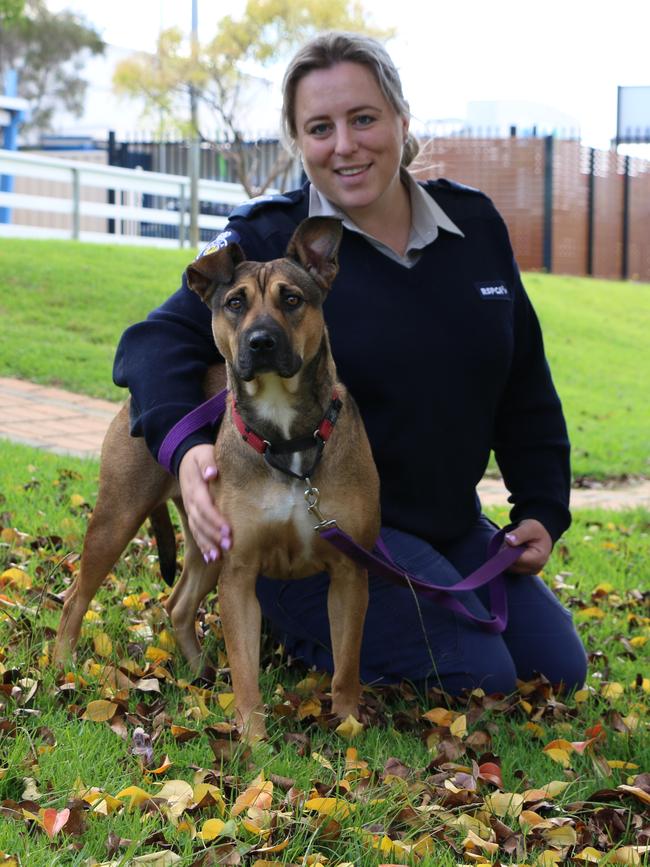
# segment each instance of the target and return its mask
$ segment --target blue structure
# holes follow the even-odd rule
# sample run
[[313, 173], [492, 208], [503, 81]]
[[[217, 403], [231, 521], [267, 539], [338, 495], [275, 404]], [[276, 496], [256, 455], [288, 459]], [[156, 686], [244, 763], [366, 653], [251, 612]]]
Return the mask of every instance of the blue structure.
[[[0, 127], [3, 132], [2, 145], [4, 149], [17, 150], [18, 129], [25, 116], [28, 106], [27, 100], [17, 97], [17, 72], [10, 69], [6, 74], [5, 81], [5, 95], [0, 95]], [[10, 175], [0, 175], [0, 192], [12, 192], [14, 187], [14, 178]], [[11, 223], [11, 208], [0, 206], [0, 223]]]

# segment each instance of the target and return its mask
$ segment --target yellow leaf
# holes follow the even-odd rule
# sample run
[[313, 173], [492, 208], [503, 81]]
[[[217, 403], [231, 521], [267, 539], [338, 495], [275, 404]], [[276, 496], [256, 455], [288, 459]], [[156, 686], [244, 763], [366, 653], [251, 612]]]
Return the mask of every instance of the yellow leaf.
[[118, 705], [112, 702], [104, 700], [96, 700], [90, 702], [87, 707], [81, 718], [87, 720], [95, 722], [105, 722], [111, 719], [115, 715]]
[[604, 853], [600, 852], [592, 847], [589, 846], [584, 848], [581, 852], [573, 855], [574, 859], [592, 863], [599, 863], [602, 858], [604, 858]]
[[235, 698], [234, 693], [222, 693], [217, 696], [219, 705], [226, 716], [232, 716], [235, 712]]
[[18, 589], [29, 589], [32, 585], [32, 579], [26, 572], [16, 567], [10, 567], [3, 572], [0, 576], [0, 585], [9, 584]]
[[552, 749], [560, 749], [570, 753], [574, 751], [574, 747], [572, 743], [564, 739], [560, 738], [550, 741], [544, 748], [544, 752], [548, 751]]
[[159, 647], [149, 646], [145, 652], [145, 659], [149, 662], [157, 664], [166, 662], [172, 658], [172, 654], [170, 652]]
[[436, 707], [423, 714], [423, 717], [431, 722], [435, 725], [443, 727], [449, 727], [453, 721], [454, 715], [448, 708]]
[[608, 859], [609, 863], [629, 865], [642, 865], [642, 857], [650, 851], [650, 846], [626, 846], [608, 853]]
[[576, 620], [581, 621], [592, 619], [602, 619], [606, 617], [606, 613], [601, 609], [595, 606], [577, 611], [575, 615]]
[[78, 494], [72, 494], [70, 497], [70, 502], [71, 506], [76, 507], [74, 508], [84, 505], [85, 499], [82, 495]]
[[122, 605], [130, 609], [138, 611], [144, 610], [145, 605], [141, 598], [140, 594], [132, 594], [127, 596], [122, 599]]
[[624, 691], [623, 686], [617, 682], [611, 682], [603, 685], [601, 689], [601, 695], [608, 700], [613, 701], [621, 697]]
[[613, 592], [615, 588], [610, 582], [604, 582], [597, 585], [592, 592], [592, 595], [607, 595]]
[[161, 852], [151, 853], [131, 858], [129, 862], [130, 865], [147, 865], [147, 867], [171, 867], [182, 860], [180, 856], [173, 852], [166, 850]]
[[193, 802], [193, 790], [191, 785], [183, 780], [170, 780], [165, 783], [156, 795], [157, 798], [161, 798], [167, 801], [172, 816], [177, 817]]
[[94, 636], [93, 642], [95, 653], [99, 656], [105, 658], [111, 655], [113, 647], [111, 639], [107, 634], [102, 632]]
[[463, 847], [467, 850], [471, 851], [477, 849], [485, 853], [496, 854], [499, 849], [499, 844], [495, 842], [484, 840], [472, 831], [470, 829], [463, 843]]
[[544, 752], [547, 756], [564, 767], [569, 768], [571, 764], [569, 753], [563, 749], [550, 748], [552, 749], [545, 749]]
[[318, 752], [312, 752], [311, 757], [312, 759], [320, 764], [324, 767], [333, 772], [334, 772], [334, 768], [328, 760]]
[[98, 622], [102, 619], [100, 614], [96, 611], [92, 610], [88, 610], [85, 614], [83, 620], [89, 622]]
[[527, 828], [550, 827], [549, 822], [533, 811], [529, 810], [523, 810], [519, 816], [519, 823], [522, 828]]
[[335, 730], [338, 735], [346, 739], [351, 740], [358, 736], [364, 729], [363, 725], [350, 714]]
[[335, 798], [317, 797], [306, 801], [304, 806], [307, 809], [315, 810], [321, 814], [331, 816], [339, 820], [348, 817], [350, 813], [354, 812], [355, 806], [343, 800]]
[[83, 800], [92, 805], [94, 813], [106, 816], [122, 808], [123, 804], [121, 800], [99, 790], [94, 790], [83, 795]]
[[550, 829], [545, 829], [541, 831], [542, 835], [550, 845], [560, 848], [567, 846], [572, 846], [576, 844], [577, 840], [576, 832], [573, 826], [569, 824]]
[[303, 720], [310, 716], [317, 717], [321, 714], [321, 703], [318, 699], [311, 697], [313, 698], [308, 698], [302, 701], [297, 710], [297, 716], [299, 720]]
[[545, 735], [544, 729], [538, 724], [533, 722], [529, 721], [522, 726], [523, 729], [530, 732], [533, 736], [539, 739], [543, 739]]
[[639, 769], [639, 765], [630, 762], [626, 762], [621, 760], [606, 760], [610, 768], [617, 769], [626, 769], [635, 770]]
[[[650, 678], [644, 677], [641, 683], [641, 687], [642, 691], [646, 693], [650, 693]], [[637, 687], [637, 683], [632, 683], [631, 685], [632, 689]]]
[[225, 826], [225, 823], [221, 820], [217, 818], [213, 818], [206, 821], [197, 836], [205, 842], [209, 842], [215, 839], [221, 832]]
[[576, 703], [583, 703], [589, 699], [590, 695], [590, 691], [587, 689], [583, 689], [575, 692], [574, 695], [574, 699]]
[[454, 720], [450, 726], [450, 732], [452, 735], [461, 739], [467, 735], [467, 719], [465, 715], [461, 715]]
[[249, 818], [247, 818], [242, 820], [242, 827], [250, 833], [261, 837], [264, 839], [268, 838], [271, 832], [271, 829], [262, 827], [255, 821]]
[[630, 639], [630, 643], [633, 647], [637, 648], [641, 648], [646, 644], [648, 640], [648, 636], [636, 636]]
[[166, 630], [162, 630], [158, 637], [158, 642], [160, 647], [165, 650], [169, 651], [173, 651], [176, 647], [176, 641], [173, 635], [170, 631]]
[[130, 786], [122, 790], [115, 796], [116, 799], [121, 800], [127, 798], [129, 799], [129, 808], [140, 805], [142, 803], [152, 797], [142, 789], [136, 786]]
[[516, 817], [521, 813], [524, 800], [523, 795], [516, 793], [496, 792], [486, 796], [484, 800], [486, 808], [492, 813], [500, 817], [504, 817], [508, 815]]
[[558, 852], [550, 850], [544, 850], [537, 858], [535, 862], [535, 867], [553, 867], [564, 859], [563, 858], [562, 854]]
[[200, 804], [207, 795], [209, 795], [215, 803], [222, 817], [225, 813], [225, 802], [219, 788], [213, 784], [205, 783], [199, 783], [194, 787], [193, 794], [193, 800], [195, 804]]

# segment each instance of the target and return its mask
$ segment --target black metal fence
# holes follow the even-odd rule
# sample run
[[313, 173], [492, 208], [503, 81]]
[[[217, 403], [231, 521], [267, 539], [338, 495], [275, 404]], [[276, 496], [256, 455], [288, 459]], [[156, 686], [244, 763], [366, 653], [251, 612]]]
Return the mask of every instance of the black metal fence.
[[[288, 156], [277, 139], [265, 139], [257, 141], [243, 142], [238, 152], [230, 142], [201, 141], [199, 153], [199, 178], [235, 183], [241, 183], [237, 162], [244, 164], [249, 189], [252, 194], [262, 194], [267, 187], [289, 189], [299, 186], [303, 177], [302, 169], [299, 161]], [[110, 131], [107, 143], [108, 165], [172, 174], [189, 175], [190, 142], [182, 139], [158, 140], [135, 138], [118, 141], [114, 133]], [[150, 196], [143, 206], [177, 211], [183, 205], [176, 199]], [[143, 232], [157, 237], [178, 238], [178, 228], [154, 224], [143, 225]], [[201, 201], [199, 205], [200, 213], [223, 216], [227, 216], [233, 206]], [[213, 233], [209, 230], [201, 229], [201, 241], [209, 240]], [[115, 229], [109, 224], [109, 232]]]

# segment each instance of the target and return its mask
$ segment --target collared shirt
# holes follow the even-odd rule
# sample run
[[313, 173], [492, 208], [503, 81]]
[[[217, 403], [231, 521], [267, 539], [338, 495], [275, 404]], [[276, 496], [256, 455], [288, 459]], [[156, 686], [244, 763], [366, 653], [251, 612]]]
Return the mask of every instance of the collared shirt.
[[413, 267], [418, 261], [424, 248], [437, 239], [440, 228], [464, 238], [462, 232], [435, 201], [414, 179], [408, 172], [403, 172], [403, 178], [406, 182], [410, 194], [412, 219], [410, 233], [405, 254], [401, 255], [385, 244], [363, 230], [342, 211], [329, 200], [312, 184], [310, 185], [309, 216], [332, 216], [341, 219], [345, 227], [364, 236], [378, 251], [407, 268]]

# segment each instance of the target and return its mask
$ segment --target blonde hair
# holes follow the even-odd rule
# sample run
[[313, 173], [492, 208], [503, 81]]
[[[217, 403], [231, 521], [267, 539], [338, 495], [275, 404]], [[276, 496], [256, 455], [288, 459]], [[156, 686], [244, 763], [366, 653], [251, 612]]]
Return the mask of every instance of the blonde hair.
[[[295, 114], [296, 91], [300, 80], [313, 71], [330, 68], [342, 62], [351, 62], [365, 66], [372, 74], [383, 95], [399, 116], [410, 117], [409, 105], [403, 94], [400, 78], [394, 63], [381, 43], [370, 37], [339, 31], [320, 34], [311, 40], [296, 53], [286, 70], [283, 81], [282, 131], [285, 139], [295, 153], [297, 133]], [[403, 146], [401, 165], [405, 167], [411, 163], [419, 151], [418, 142], [410, 132]]]

